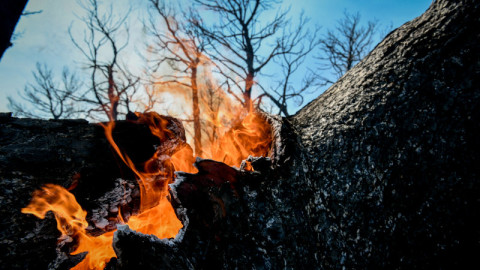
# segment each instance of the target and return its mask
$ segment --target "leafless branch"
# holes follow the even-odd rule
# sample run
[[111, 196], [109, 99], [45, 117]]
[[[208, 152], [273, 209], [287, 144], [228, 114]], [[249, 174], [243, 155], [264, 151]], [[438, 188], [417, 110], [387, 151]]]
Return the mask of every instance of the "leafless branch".
[[35, 81], [26, 85], [23, 92], [19, 93], [21, 98], [28, 103], [33, 109], [29, 109], [19, 102], [15, 101], [12, 97], [8, 97], [9, 104], [9, 108], [18, 115], [32, 118], [45, 117], [50, 117], [54, 119], [77, 117], [80, 111], [77, 105], [73, 101], [73, 96], [80, 90], [81, 84], [77, 77], [66, 68], [63, 70], [60, 81], [57, 80], [51, 70], [44, 64], [37, 63], [36, 67], [36, 71], [32, 72], [34, 77]]
[[[172, 6], [167, 6], [164, 1], [156, 0], [150, 0], [151, 11], [148, 22], [145, 26], [149, 33], [154, 39], [155, 44], [149, 44], [149, 48], [155, 53], [153, 59], [148, 60], [151, 64], [151, 73], [155, 74], [165, 63], [175, 74], [161, 75], [154, 83], [155, 85], [168, 84], [175, 84], [186, 87], [191, 90], [192, 102], [192, 112], [194, 135], [194, 143], [195, 153], [198, 157], [202, 155], [202, 139], [199, 98], [199, 88], [197, 78], [198, 70], [205, 60], [204, 54], [205, 44], [198, 32], [196, 28], [192, 27], [192, 21], [201, 21], [193, 10], [180, 13]], [[162, 24], [166, 28], [165, 31], [160, 30]]]
[[[312, 85], [313, 76], [309, 76], [300, 87], [294, 89], [291, 76], [302, 64], [304, 59], [319, 44], [317, 37], [318, 29], [307, 29], [308, 20], [301, 15], [297, 27], [290, 27], [291, 21], [287, 16], [289, 9], [285, 10], [278, 9], [275, 15], [269, 19], [265, 19], [265, 13], [278, 5], [280, 1], [262, 0], [193, 0], [198, 4], [218, 15], [220, 22], [212, 24], [200, 23], [195, 24], [204, 36], [208, 38], [211, 57], [216, 64], [217, 72], [222, 75], [229, 86], [233, 86], [235, 90], [230, 88], [227, 90], [249, 110], [255, 102], [259, 106], [264, 97], [268, 97], [278, 108], [281, 113], [288, 115], [287, 104], [286, 100], [296, 97], [301, 100], [302, 93]], [[285, 78], [279, 82], [277, 87], [262, 87], [261, 83], [257, 81], [260, 74], [273, 61], [283, 69]], [[254, 86], [260, 91], [260, 95], [254, 99], [252, 95]]]
[[139, 77], [132, 74], [128, 70], [121, 62], [122, 52], [128, 44], [129, 36], [127, 21], [127, 17], [130, 13], [130, 10], [120, 17], [116, 16], [111, 6], [107, 11], [103, 12], [100, 9], [100, 3], [96, 0], [83, 0], [78, 2], [84, 10], [85, 15], [80, 17], [85, 27], [82, 40], [75, 38], [71, 26], [69, 32], [72, 42], [83, 55], [86, 61], [84, 66], [90, 73], [90, 87], [81, 95], [76, 95], [75, 100], [98, 107], [88, 111], [91, 113], [102, 112], [107, 116], [109, 120], [116, 120], [120, 112], [127, 113], [130, 106], [130, 100], [138, 90]]
[[[336, 80], [349, 70], [358, 62], [370, 51], [374, 36], [378, 31], [378, 25], [377, 21], [370, 21], [365, 25], [360, 25], [360, 13], [350, 14], [345, 11], [343, 18], [338, 21], [334, 30], [329, 30], [326, 35], [322, 38], [320, 49], [321, 53], [316, 58], [320, 61], [320, 70], [329, 70], [333, 69], [333, 74]], [[325, 76], [323, 78], [324, 83], [332, 83], [334, 82]]]

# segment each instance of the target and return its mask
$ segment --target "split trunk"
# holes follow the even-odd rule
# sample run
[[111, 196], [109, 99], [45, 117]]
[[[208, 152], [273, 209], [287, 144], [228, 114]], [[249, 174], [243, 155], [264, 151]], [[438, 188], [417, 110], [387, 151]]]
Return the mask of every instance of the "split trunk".
[[[459, 268], [478, 264], [476, 257], [480, 252], [480, 98], [480, 2], [472, 0], [456, 1], [438, 0], [422, 15], [392, 32], [364, 59], [321, 96], [290, 118], [268, 117], [274, 132], [274, 142], [268, 158], [249, 158], [255, 172], [231, 168], [222, 163], [206, 160], [196, 160], [197, 174], [178, 173], [177, 181], [172, 188], [172, 202], [184, 227], [175, 240], [161, 240], [134, 232], [124, 225], [116, 232], [113, 244], [118, 257], [108, 264], [108, 269], [205, 269], [209, 268], [276, 269], [288, 268], [311, 269], [366, 269]], [[115, 178], [130, 178], [116, 162], [98, 126], [76, 121], [51, 121], [16, 119], [4, 115], [0, 120], [0, 187], [2, 222], [0, 226], [1, 268], [13, 269], [70, 267], [75, 258], [59, 259], [55, 246], [58, 235], [53, 219], [40, 220], [20, 213], [20, 208], [28, 204], [30, 193], [44, 183], [51, 182], [68, 186], [75, 180], [79, 184], [73, 191], [82, 205], [89, 211], [98, 207], [98, 199], [115, 186]], [[148, 134], [147, 129], [126, 123], [118, 126], [120, 145], [125, 145], [140, 162], [153, 153], [156, 143]], [[178, 127], [179, 145], [184, 143], [183, 131]]]

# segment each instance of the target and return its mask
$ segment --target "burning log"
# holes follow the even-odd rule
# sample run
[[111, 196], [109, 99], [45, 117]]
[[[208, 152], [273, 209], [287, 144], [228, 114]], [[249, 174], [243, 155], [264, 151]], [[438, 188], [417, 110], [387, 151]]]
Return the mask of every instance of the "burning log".
[[[271, 269], [294, 268], [346, 269], [385, 268], [460, 268], [476, 264], [475, 259], [480, 250], [479, 231], [480, 184], [478, 163], [480, 147], [477, 139], [480, 131], [479, 51], [480, 4], [473, 1], [436, 1], [425, 14], [394, 31], [365, 59], [316, 100], [290, 119], [271, 121], [276, 134], [270, 159], [256, 159], [257, 165], [252, 162], [253, 172], [230, 169], [212, 161], [200, 160], [196, 164], [200, 171], [195, 175], [179, 173], [180, 179], [172, 188], [176, 210], [185, 227], [175, 240], [159, 240], [139, 235], [124, 227], [114, 236], [114, 247], [119, 256], [116, 264], [121, 269], [156, 269], [173, 265], [180, 268], [264, 268]], [[142, 252], [134, 250], [133, 246], [143, 246]]]
[[[264, 130], [261, 137], [270, 131], [273, 142], [266, 157], [250, 157], [238, 167], [207, 159], [198, 159], [194, 162], [198, 172], [177, 172], [176, 182], [170, 185], [171, 202], [183, 226], [175, 238], [163, 239], [133, 230], [130, 225], [121, 225], [112, 236], [115, 257], [106, 265], [107, 269], [279, 268], [359, 269], [370, 268], [459, 268], [474, 264], [480, 250], [479, 225], [480, 193], [479, 168], [480, 96], [479, 51], [480, 4], [473, 0], [457, 1], [438, 0], [424, 14], [394, 31], [365, 59], [343, 77], [325, 93], [291, 118], [266, 117], [271, 127]], [[79, 185], [72, 191], [79, 202], [87, 211], [104, 208], [93, 205], [119, 186], [117, 178], [132, 179], [132, 174], [112, 152], [99, 127], [78, 121], [55, 121], [23, 120], [2, 116], [1, 120], [1, 165], [2, 216], [12, 217], [1, 225], [2, 239], [2, 263], [12, 269], [59, 267], [69, 267], [82, 258], [56, 260], [55, 242], [58, 236], [52, 217], [43, 222], [18, 212], [28, 203], [30, 193], [44, 183], [56, 183], [68, 188], [74, 181]], [[125, 144], [132, 143], [131, 137], [146, 135], [126, 150], [134, 163], [143, 164], [163, 145], [145, 125], [125, 122], [125, 130], [118, 123], [112, 133], [118, 132], [116, 143], [122, 145], [121, 134], [127, 134]], [[170, 126], [176, 135], [170, 137], [172, 153], [184, 144], [184, 133], [175, 120], [169, 119]], [[222, 161], [239, 159], [215, 156]], [[89, 172], [104, 167], [98, 174]], [[135, 194], [135, 185], [128, 194]], [[191, 151], [183, 156], [191, 158]]]
[[[94, 235], [99, 235], [116, 227], [116, 220], [111, 219], [118, 214], [119, 208], [125, 217], [138, 210], [138, 186], [135, 181], [126, 181], [134, 178], [133, 173], [118, 157], [105, 137], [102, 126], [90, 124], [82, 120], [70, 120], [52, 121], [13, 118], [6, 114], [0, 116], [1, 136], [0, 147], [1, 205], [2, 217], [10, 217], [1, 223], [2, 241], [2, 264], [10, 269], [55, 268], [64, 268], [68, 265], [74, 266], [81, 258], [77, 259], [68, 257], [65, 250], [56, 252], [57, 239], [60, 235], [53, 220], [53, 215], [47, 213], [47, 220], [39, 222], [37, 218], [20, 213], [20, 209], [26, 206], [31, 198], [31, 194], [45, 184], [51, 183], [71, 189], [78, 202], [88, 213], [87, 219], [90, 225], [89, 232]], [[145, 163], [159, 148], [168, 153], [185, 146], [185, 134], [181, 123], [171, 117], [166, 117], [169, 129], [174, 133], [166, 142], [160, 143], [159, 139], [151, 133], [150, 127], [144, 123], [129, 121], [118, 121], [112, 135], [117, 143], [131, 158], [134, 164], [139, 165]], [[68, 244], [65, 249], [71, 248]], [[68, 262], [74, 260], [71, 265]]]

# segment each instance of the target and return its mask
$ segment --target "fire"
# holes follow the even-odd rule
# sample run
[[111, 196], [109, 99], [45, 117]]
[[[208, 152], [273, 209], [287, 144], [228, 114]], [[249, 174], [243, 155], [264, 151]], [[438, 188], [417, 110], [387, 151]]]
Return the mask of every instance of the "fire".
[[[118, 223], [126, 223], [133, 230], [146, 234], [153, 234], [160, 238], [171, 238], [175, 237], [183, 225], [178, 219], [172, 206], [168, 199], [168, 185], [174, 181], [174, 171], [182, 171], [195, 173], [193, 151], [188, 144], [178, 145], [175, 153], [170, 149], [159, 148], [150, 160], [146, 162], [142, 168], [137, 168], [130, 158], [122, 151], [113, 138], [112, 132], [116, 126], [113, 121], [100, 125], [104, 126], [106, 138], [121, 159], [136, 175], [140, 191], [140, 206], [139, 213], [125, 221], [119, 212]], [[204, 113], [203, 120], [210, 133], [202, 141], [202, 158], [212, 159], [223, 162], [231, 166], [240, 166], [241, 162], [249, 156], [267, 156], [272, 140], [272, 133], [270, 125], [260, 113], [252, 112], [246, 113], [240, 109], [233, 109], [225, 98], [223, 106], [212, 107], [207, 101], [202, 103]], [[38, 191], [34, 192], [32, 200], [28, 206], [22, 209], [22, 213], [29, 213], [43, 219], [47, 211], [52, 211], [56, 218], [58, 230], [62, 233], [63, 237], [70, 237], [77, 243], [72, 255], [88, 252], [84, 260], [72, 269], [103, 269], [112, 257], [116, 257], [112, 244], [114, 231], [110, 231], [98, 236], [89, 235], [87, 231], [88, 223], [86, 219], [86, 213], [77, 202], [74, 196], [67, 190], [57, 185], [49, 184]], [[152, 134], [156, 136], [162, 144], [177, 135], [167, 127], [168, 121], [164, 118], [155, 113], [137, 114], [137, 122], [148, 125]], [[251, 165], [247, 163], [246, 170], [253, 170]]]
[[193, 166], [194, 160], [192, 153], [193, 153], [192, 149], [187, 145], [181, 149], [174, 154], [171, 158], [175, 168], [175, 171], [181, 171], [191, 173], [195, 173], [197, 169]]
[[209, 145], [206, 151], [207, 158], [219, 161], [231, 166], [235, 166], [239, 167], [242, 161], [250, 155], [255, 156], [265, 156], [268, 152], [272, 141], [271, 132], [271, 127], [262, 116], [258, 113], [251, 112], [240, 122], [236, 124], [233, 128], [224, 134], [216, 143]]
[[113, 237], [113, 232], [108, 232], [97, 237], [93, 237], [87, 234], [86, 229], [88, 226], [86, 219], [87, 212], [83, 210], [76, 200], [74, 196], [64, 188], [57, 185], [47, 184], [40, 190], [35, 191], [32, 200], [28, 206], [22, 209], [22, 213], [26, 213], [33, 214], [39, 218], [43, 219], [48, 211], [53, 211], [57, 224], [57, 229], [65, 236], [70, 237], [77, 241], [78, 245], [76, 249], [70, 254], [74, 255], [89, 251], [84, 260], [72, 269], [103, 269], [107, 263], [115, 254], [111, 244]]
[[[164, 153], [157, 151], [151, 159], [145, 163], [144, 168], [138, 169], [128, 156], [124, 154], [113, 139], [112, 132], [115, 126], [114, 122], [104, 123], [105, 134], [110, 143], [122, 160], [137, 176], [141, 196], [140, 213], [132, 217], [126, 222], [132, 229], [145, 234], [153, 234], [160, 238], [173, 238], [182, 227], [182, 223], [177, 218], [173, 208], [167, 198], [168, 194], [168, 184], [174, 181], [174, 170], [179, 171], [194, 172], [192, 150], [189, 146], [185, 145], [168, 159], [160, 158]], [[70, 237], [78, 243], [72, 255], [88, 252], [84, 260], [72, 269], [103, 269], [111, 258], [116, 256], [111, 244], [113, 239], [114, 231], [107, 232], [99, 236], [91, 236], [87, 232], [88, 223], [86, 219], [87, 212], [83, 210], [76, 200], [73, 194], [58, 185], [47, 184], [40, 190], [34, 192], [32, 200], [28, 206], [22, 209], [22, 213], [29, 213], [43, 219], [48, 211], [52, 211], [56, 218], [58, 230], [65, 236]], [[257, 113], [250, 113], [241, 121], [235, 122], [234, 127], [227, 132], [213, 144], [207, 145], [203, 157], [221, 161], [231, 166], [239, 166], [241, 161], [249, 155], [265, 155], [268, 151], [272, 139], [270, 127], [266, 121]], [[156, 114], [138, 114], [139, 122], [148, 124], [152, 133], [163, 142], [170, 138], [173, 134], [167, 127], [167, 121], [163, 118]], [[119, 214], [119, 223], [123, 222], [123, 217]]]
[[[137, 175], [140, 191], [140, 214], [131, 217], [127, 222], [131, 229], [146, 234], [153, 234], [160, 238], [173, 238], [183, 226], [178, 219], [170, 203], [167, 199], [169, 183], [173, 182], [173, 165], [167, 160], [162, 162], [160, 158], [161, 153], [157, 152], [145, 165], [142, 170], [137, 169], [129, 157], [123, 153], [114, 140], [112, 134], [115, 125], [114, 121], [103, 125], [107, 139], [123, 161]], [[47, 211], [52, 211], [55, 215], [58, 230], [65, 236], [72, 237], [78, 244], [77, 248], [70, 254], [74, 255], [84, 252], [89, 252], [84, 260], [72, 269], [103, 269], [111, 258], [116, 257], [112, 244], [114, 231], [107, 232], [99, 236], [91, 236], [85, 231], [89, 224], [86, 220], [86, 213], [77, 202], [74, 196], [64, 188], [57, 185], [49, 184], [38, 191], [34, 192], [32, 200], [28, 206], [22, 209], [22, 213], [29, 213], [43, 219]], [[155, 114], [141, 115], [139, 122], [148, 124], [153, 135], [157, 136], [162, 142], [174, 134], [166, 128], [167, 121]], [[119, 224], [123, 221], [122, 215], [118, 215]], [[183, 166], [177, 165], [180, 170]]]

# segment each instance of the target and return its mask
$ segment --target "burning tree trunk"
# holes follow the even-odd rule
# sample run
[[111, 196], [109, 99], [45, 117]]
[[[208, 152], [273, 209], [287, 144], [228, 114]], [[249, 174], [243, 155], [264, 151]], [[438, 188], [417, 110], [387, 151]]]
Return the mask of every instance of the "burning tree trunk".
[[[479, 51], [480, 4], [473, 1], [436, 1], [425, 14], [394, 31], [365, 59], [325, 93], [289, 120], [271, 120], [276, 133], [272, 159], [251, 159], [255, 173], [232, 169], [220, 163], [205, 160], [196, 162], [199, 172], [195, 175], [179, 173], [179, 179], [172, 189], [175, 207], [185, 227], [175, 241], [161, 241], [143, 236], [124, 227], [114, 236], [114, 248], [119, 256], [116, 263], [121, 269], [157, 269], [162, 267], [203, 268], [259, 268], [276, 269], [289, 268], [352, 269], [403, 268], [460, 268], [474, 263], [479, 252], [479, 201], [480, 187], [478, 162], [480, 146], [477, 139], [480, 131]], [[141, 252], [133, 247], [143, 246]]]
[[[95, 230], [90, 232], [95, 235], [116, 227], [115, 218], [120, 210], [128, 217], [138, 206], [138, 188], [135, 181], [115, 180], [120, 178], [133, 180], [134, 176], [130, 169], [121, 161], [105, 138], [104, 129], [98, 125], [93, 125], [81, 120], [40, 120], [11, 118], [8, 114], [0, 114], [0, 209], [3, 220], [0, 226], [1, 238], [1, 269], [63, 269], [74, 266], [86, 255], [67, 258], [68, 249], [56, 251], [57, 239], [60, 235], [56, 228], [53, 215], [47, 215], [47, 220], [40, 220], [32, 216], [22, 214], [19, 210], [28, 205], [33, 191], [48, 183], [53, 183], [70, 189], [79, 203], [88, 213], [87, 219]], [[112, 136], [117, 143], [128, 155], [135, 165], [139, 165], [150, 159], [158, 147], [169, 148], [167, 153], [185, 145], [185, 136], [183, 128], [179, 121], [167, 117], [168, 127], [176, 135], [166, 144], [161, 144], [158, 138], [152, 134], [147, 125], [124, 121], [117, 122]]]
[[[118, 258], [110, 260], [107, 269], [132, 269], [255, 268], [278, 269], [284, 268], [353, 269], [402, 268], [459, 268], [474, 264], [480, 249], [479, 232], [480, 186], [479, 175], [480, 91], [479, 49], [480, 4], [473, 0], [455, 1], [440, 0], [434, 3], [426, 13], [393, 32], [365, 59], [344, 76], [324, 94], [288, 120], [268, 116], [273, 132], [274, 142], [268, 158], [250, 158], [238, 169], [210, 160], [196, 160], [197, 174], [177, 172], [177, 181], [171, 186], [172, 204], [184, 226], [174, 240], [162, 239], [132, 231], [126, 226], [119, 227], [113, 238], [113, 247]], [[18, 129], [28, 132], [30, 120], [2, 119], [2, 160], [8, 162], [1, 169], [1, 196], [7, 200], [1, 216], [13, 216], [7, 223], [2, 223], [2, 250], [2, 265], [19, 269], [34, 265], [48, 265], [55, 256], [54, 247], [37, 249], [43, 236], [53, 246], [57, 236], [52, 219], [46, 222], [18, 214], [18, 207], [25, 206], [35, 183], [59, 181], [59, 173], [67, 174], [73, 171], [69, 161], [59, 166], [67, 169], [33, 177], [29, 167], [44, 152], [29, 149], [52, 149], [47, 147], [32, 147], [27, 133], [15, 147], [7, 138], [19, 136]], [[88, 137], [94, 127], [80, 123], [54, 121], [45, 131], [58, 133], [60, 141], [65, 130], [75, 130], [72, 142]], [[84, 149], [74, 144], [61, 151]], [[14, 163], [26, 158], [31, 161], [16, 167]], [[83, 202], [94, 197], [85, 190]], [[11, 152], [22, 145], [28, 146], [19, 153]], [[94, 153], [97, 148], [89, 146], [87, 152]], [[75, 159], [74, 166], [85, 167]], [[51, 139], [45, 145], [57, 145]], [[80, 154], [63, 154], [66, 158]], [[45, 176], [58, 175], [53, 180]], [[17, 199], [12, 193], [21, 192]], [[35, 122], [43, 127], [46, 122]]]

